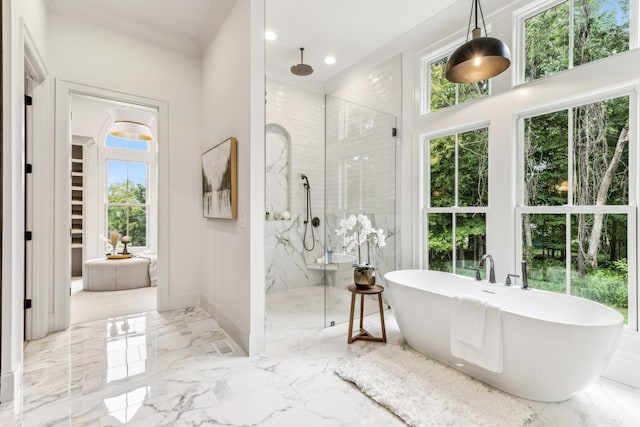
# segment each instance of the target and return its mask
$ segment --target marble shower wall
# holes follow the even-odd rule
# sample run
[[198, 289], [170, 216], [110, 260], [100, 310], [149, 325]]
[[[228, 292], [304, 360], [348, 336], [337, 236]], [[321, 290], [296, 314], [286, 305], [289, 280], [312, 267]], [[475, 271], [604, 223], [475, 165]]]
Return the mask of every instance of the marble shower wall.
[[[397, 220], [400, 204], [398, 188], [400, 160], [397, 154], [400, 139], [402, 94], [401, 85], [402, 71], [400, 54], [366, 72], [354, 72], [327, 96], [327, 142], [327, 229], [334, 230], [342, 217], [349, 214], [366, 213], [375, 227], [385, 230], [387, 237], [387, 246], [380, 248], [370, 248], [371, 256], [370, 262], [376, 266], [378, 280], [383, 283], [383, 274], [397, 268], [400, 228]], [[341, 248], [341, 242], [334, 233], [327, 233], [327, 247]], [[339, 286], [349, 277], [339, 274], [329, 282]], [[390, 138], [391, 122], [398, 130], [395, 141]], [[367, 246], [363, 245], [361, 254], [365, 254]]]
[[[276, 140], [273, 147], [267, 147], [266, 151], [273, 153], [274, 167], [267, 169], [267, 188], [280, 188], [284, 185], [288, 186], [288, 201], [283, 201], [282, 192], [276, 190], [277, 196], [271, 192], [266, 193], [266, 205], [270, 215], [265, 225], [266, 292], [271, 292], [288, 289], [323, 284], [323, 279], [321, 270], [307, 269], [307, 265], [312, 264], [324, 254], [324, 179], [324, 96], [272, 80], [267, 80], [267, 93], [266, 116], [267, 128], [286, 131], [290, 139], [288, 150], [283, 149], [280, 143], [283, 138], [267, 138], [267, 144]], [[303, 237], [305, 232], [306, 206], [306, 191], [303, 186], [301, 174], [307, 175], [310, 184], [312, 214], [321, 220], [320, 227], [313, 229], [315, 246], [311, 252], [303, 248]], [[281, 210], [288, 210], [291, 216], [290, 220], [275, 220], [275, 214]], [[307, 246], [311, 246], [311, 224], [307, 230]], [[283, 178], [283, 171], [288, 171], [288, 178]], [[274, 136], [279, 132], [273, 132]]]
[[[340, 219], [352, 213], [366, 213], [376, 227], [383, 228], [387, 235], [387, 245], [382, 248], [370, 248], [371, 263], [375, 265], [380, 282], [384, 273], [397, 268], [399, 225], [396, 220], [399, 205], [397, 140], [389, 143], [390, 123], [401, 130], [401, 57], [399, 55], [368, 71], [354, 73], [330, 94], [327, 103], [333, 102], [334, 108], [327, 108], [327, 139], [325, 143], [325, 96], [267, 79], [266, 123], [274, 129], [281, 128], [289, 135], [291, 143], [288, 152], [280, 147], [274, 149], [278, 164], [267, 173], [268, 186], [275, 185], [283, 186], [283, 171], [288, 171], [289, 177], [284, 181], [289, 187], [288, 209], [291, 214], [291, 220], [274, 220], [275, 211], [282, 209], [283, 202], [269, 201], [268, 194], [266, 205], [270, 211], [270, 219], [266, 221], [265, 234], [266, 292], [323, 284], [323, 271], [307, 268], [325, 254], [325, 247], [342, 252], [342, 241], [335, 233]], [[306, 195], [300, 175], [307, 174], [311, 187], [311, 200], [314, 216], [320, 217], [321, 225], [315, 230], [315, 247], [313, 251], [305, 251], [302, 245], [306, 204]], [[340, 267], [337, 272], [327, 272], [326, 281], [328, 285], [343, 286], [352, 281], [352, 269]], [[325, 147], [326, 151], [326, 189], [325, 184]]]

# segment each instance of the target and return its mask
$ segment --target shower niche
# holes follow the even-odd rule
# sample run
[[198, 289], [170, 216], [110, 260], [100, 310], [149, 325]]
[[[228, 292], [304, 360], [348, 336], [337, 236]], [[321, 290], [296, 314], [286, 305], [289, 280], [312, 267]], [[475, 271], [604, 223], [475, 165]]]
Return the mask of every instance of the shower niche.
[[291, 150], [291, 137], [287, 130], [281, 125], [274, 123], [266, 124], [265, 145], [265, 219], [270, 220], [275, 220], [290, 219], [290, 202], [291, 158], [290, 154]]

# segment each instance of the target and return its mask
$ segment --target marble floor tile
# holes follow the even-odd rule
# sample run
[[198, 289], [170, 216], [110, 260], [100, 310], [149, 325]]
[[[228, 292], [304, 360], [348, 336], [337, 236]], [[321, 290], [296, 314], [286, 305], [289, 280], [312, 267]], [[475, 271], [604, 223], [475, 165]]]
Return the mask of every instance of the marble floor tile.
[[[361, 393], [351, 384], [340, 379], [333, 371], [340, 364], [384, 344], [358, 341], [347, 345], [347, 323], [324, 329], [324, 313], [311, 315], [292, 309], [304, 292], [297, 289], [289, 297], [282, 295], [270, 300], [267, 312], [267, 347], [265, 353], [249, 358], [202, 309], [194, 308], [163, 313], [149, 312], [75, 325], [67, 330], [30, 343], [25, 350], [22, 394], [16, 401], [0, 405], [0, 426], [161, 426], [302, 426], [306, 427], [399, 426], [405, 425], [399, 418]], [[529, 426], [597, 426], [634, 427], [640, 425], [640, 390], [600, 378], [584, 391], [564, 402], [551, 404], [521, 400], [536, 414]], [[391, 311], [386, 311], [387, 334], [389, 342], [400, 342], [402, 338]], [[365, 318], [365, 327], [375, 334], [379, 332], [379, 316], [375, 313]], [[317, 288], [307, 300], [321, 303]]]

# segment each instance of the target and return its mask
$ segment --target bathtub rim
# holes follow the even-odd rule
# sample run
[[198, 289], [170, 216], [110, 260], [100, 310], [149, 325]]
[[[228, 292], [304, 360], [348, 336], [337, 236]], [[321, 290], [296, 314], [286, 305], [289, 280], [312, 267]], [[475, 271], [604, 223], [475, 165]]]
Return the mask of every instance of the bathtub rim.
[[[494, 284], [490, 283], [486, 280], [482, 280], [479, 285], [491, 287], [495, 287], [496, 291], [501, 290], [510, 292], [514, 291], [531, 292], [535, 294], [548, 295], [552, 295], [556, 298], [563, 298], [578, 299], [583, 303], [589, 305], [593, 305], [599, 309], [607, 312], [607, 316], [611, 317], [611, 321], [594, 323], [564, 321], [548, 319], [526, 315], [508, 308], [502, 308], [502, 311], [517, 316], [536, 319], [538, 321], [553, 324], [560, 324], [569, 326], [584, 327], [606, 327], [621, 326], [624, 330], [624, 316], [616, 310], [608, 306], [598, 302], [581, 297], [533, 288], [523, 290], [516, 286], [508, 287], [499, 282]], [[477, 282], [474, 278], [442, 271], [421, 269], [404, 269], [387, 272], [384, 276], [384, 278], [388, 284], [408, 287], [431, 294], [445, 296], [451, 298], [456, 295], [460, 295], [460, 293], [441, 293], [434, 290], [430, 290], [425, 287], [418, 284], [400, 282], [394, 279], [395, 276], [403, 272], [410, 273], [416, 273], [416, 272], [447, 276], [451, 276], [457, 279], [472, 282]]]

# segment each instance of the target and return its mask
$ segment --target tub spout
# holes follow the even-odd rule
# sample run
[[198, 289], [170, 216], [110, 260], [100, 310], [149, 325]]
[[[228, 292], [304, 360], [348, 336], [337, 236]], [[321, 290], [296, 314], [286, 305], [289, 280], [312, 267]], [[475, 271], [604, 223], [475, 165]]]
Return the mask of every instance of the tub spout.
[[526, 260], [521, 262], [522, 270], [522, 287], [520, 287], [524, 290], [530, 289], [529, 285], [528, 284], [528, 277], [527, 264]]
[[482, 256], [482, 257], [479, 264], [479, 267], [483, 269], [485, 261], [488, 257], [489, 261], [489, 266], [490, 270], [489, 275], [489, 283], [496, 283], [495, 276], [494, 261], [491, 255], [487, 254], [486, 254]]

